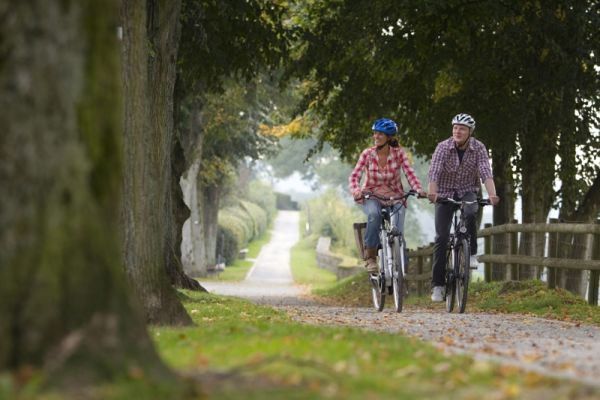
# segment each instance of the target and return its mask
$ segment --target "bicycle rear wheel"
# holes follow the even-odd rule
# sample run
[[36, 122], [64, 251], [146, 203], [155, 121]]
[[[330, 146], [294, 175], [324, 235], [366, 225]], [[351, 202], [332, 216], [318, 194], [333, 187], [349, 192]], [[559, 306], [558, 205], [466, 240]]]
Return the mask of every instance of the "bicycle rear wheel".
[[372, 297], [373, 305], [376, 310], [380, 312], [383, 310], [385, 302], [385, 278], [382, 272], [384, 269], [384, 260], [383, 253], [380, 249], [379, 254], [379, 273], [371, 275], [369, 277], [371, 284]]
[[456, 280], [454, 274], [454, 252], [449, 250], [447, 253], [446, 268], [446, 281], [445, 290], [446, 310], [449, 314], [453, 310], [455, 301], [455, 290]]
[[459, 313], [464, 313], [468, 296], [468, 288], [470, 277], [470, 264], [469, 266], [470, 250], [469, 244], [466, 239], [462, 239], [456, 249], [456, 255], [457, 265], [455, 266], [456, 282], [456, 294], [458, 310]]
[[403, 241], [396, 237], [393, 242], [392, 246], [393, 264], [394, 262], [393, 268], [392, 283], [395, 309], [397, 313], [402, 312], [404, 292], [404, 277], [405, 267], [404, 246]]

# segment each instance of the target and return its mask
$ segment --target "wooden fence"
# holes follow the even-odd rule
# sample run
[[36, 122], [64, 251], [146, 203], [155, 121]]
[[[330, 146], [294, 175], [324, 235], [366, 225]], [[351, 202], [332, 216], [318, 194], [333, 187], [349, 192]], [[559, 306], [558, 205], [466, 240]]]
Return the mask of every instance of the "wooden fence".
[[[547, 224], [520, 224], [514, 223], [496, 226], [487, 225], [478, 232], [478, 237], [484, 237], [484, 253], [477, 258], [484, 263], [484, 280], [488, 282], [495, 280], [514, 280], [526, 278], [541, 279], [543, 271], [549, 288], [555, 288], [559, 274], [563, 274], [567, 271], [589, 271], [587, 291], [587, 299], [590, 304], [598, 305], [598, 289], [600, 277], [600, 224], [557, 223], [556, 219]], [[429, 283], [431, 278], [433, 246], [430, 246], [409, 251], [410, 267], [407, 276], [410, 290], [422, 295], [429, 292]]]

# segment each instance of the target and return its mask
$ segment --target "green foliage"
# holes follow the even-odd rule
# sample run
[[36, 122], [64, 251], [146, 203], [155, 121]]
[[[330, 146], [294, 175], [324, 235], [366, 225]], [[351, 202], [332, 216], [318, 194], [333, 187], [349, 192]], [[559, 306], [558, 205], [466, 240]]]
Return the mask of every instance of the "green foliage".
[[328, 236], [332, 238], [332, 244], [339, 248], [348, 249], [354, 256], [358, 256], [352, 226], [352, 222], [360, 222], [364, 220], [364, 215], [358, 207], [354, 207], [345, 203], [340, 193], [333, 189], [329, 189], [322, 195], [307, 202], [304, 209], [308, 216], [311, 231], [317, 235]]
[[218, 217], [217, 253], [224, 257], [227, 264], [230, 264], [237, 259], [240, 249], [244, 248], [249, 242], [258, 237], [266, 230], [267, 224], [267, 213], [259, 206], [246, 200], [239, 200], [236, 205], [231, 205], [220, 210]]
[[255, 204], [248, 201], [241, 200], [240, 205], [252, 219], [253, 228], [253, 232], [251, 240], [257, 239], [261, 233], [265, 231], [268, 222], [267, 217], [267, 213], [259, 206]]
[[245, 244], [248, 240], [247, 235], [247, 230], [244, 225], [244, 221], [226, 211], [219, 211], [218, 220], [217, 254], [225, 258], [225, 262], [229, 264], [233, 262], [238, 257], [239, 251]]
[[181, 14], [182, 30], [178, 56], [179, 76], [181, 80], [181, 89], [192, 94], [202, 93], [207, 89], [214, 92], [220, 89], [224, 78], [237, 76], [250, 80], [263, 66], [276, 66], [281, 58], [287, 56], [289, 29], [284, 29], [284, 20], [287, 7], [284, 1], [255, 0], [228, 2], [193, 0], [183, 0]]
[[[597, 33], [600, 19], [596, 2], [592, 0], [505, 3], [501, 2], [427, 1], [341, 1], [307, 1], [294, 9], [294, 20], [301, 28], [287, 73], [306, 81], [304, 95], [299, 110], [315, 115], [320, 122], [319, 141], [330, 143], [349, 160], [365, 146], [370, 125], [376, 117], [387, 116], [398, 121], [407, 145], [423, 155], [431, 154], [437, 142], [450, 135], [449, 121], [456, 112], [469, 112], [478, 120], [477, 134], [493, 153], [511, 156], [517, 171], [540, 198], [542, 208], [549, 207], [555, 197], [552, 185], [557, 176], [565, 182], [564, 197], [575, 195], [578, 199], [566, 199], [576, 205], [597, 175], [598, 166], [582, 160], [597, 159], [600, 135], [590, 133], [600, 125], [597, 110], [600, 105], [600, 71], [597, 67], [600, 50], [600, 37]], [[561, 156], [561, 169], [555, 168], [555, 155]]]
[[276, 208], [276, 197], [274, 192], [272, 186], [264, 182], [256, 180], [252, 180], [248, 185], [247, 191], [244, 195], [244, 197], [253, 203], [257, 204], [261, 209], [265, 211], [267, 215], [267, 219], [269, 223], [274, 220], [275, 215], [277, 211]]

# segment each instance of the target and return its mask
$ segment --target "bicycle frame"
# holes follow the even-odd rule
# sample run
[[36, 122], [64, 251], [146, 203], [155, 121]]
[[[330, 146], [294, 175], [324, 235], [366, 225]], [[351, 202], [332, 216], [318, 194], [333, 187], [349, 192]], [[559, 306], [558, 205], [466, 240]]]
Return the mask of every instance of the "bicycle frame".
[[[369, 278], [372, 285], [372, 293], [374, 306], [378, 311], [382, 311], [384, 306], [386, 292], [394, 295], [395, 308], [396, 312], [401, 312], [404, 293], [404, 278], [407, 261], [405, 251], [405, 245], [402, 233], [396, 228], [398, 215], [403, 206], [406, 210], [406, 203], [402, 203], [396, 210], [393, 210], [393, 205], [381, 207], [382, 222], [379, 229], [379, 234], [381, 249], [379, 253], [379, 270], [377, 274], [370, 274]], [[373, 198], [384, 201], [397, 200], [405, 201], [409, 196], [417, 196], [416, 191], [411, 191], [400, 198], [383, 198], [367, 193], [363, 194], [365, 199]]]
[[[380, 263], [383, 263], [383, 268], [381, 268], [382, 274], [386, 282], [386, 286], [390, 286], [390, 280], [393, 275], [392, 265], [393, 267], [392, 244], [395, 237], [398, 237], [401, 245], [403, 245], [403, 238], [402, 233], [397, 230], [395, 222], [398, 217], [398, 213], [403, 207], [406, 208], [403, 204], [398, 210], [391, 212], [392, 206], [388, 206], [382, 207], [382, 223], [380, 229], [380, 241], [382, 249], [382, 254], [380, 258]], [[400, 256], [404, 258], [403, 251]], [[403, 276], [407, 271], [402, 271]], [[404, 259], [401, 265], [405, 265]]]
[[[470, 251], [470, 237], [467, 232], [466, 219], [464, 212], [464, 207], [471, 204], [490, 205], [489, 199], [484, 200], [464, 201], [457, 201], [453, 199], [441, 199], [441, 202], [452, 204], [454, 205], [452, 226], [448, 241], [447, 248], [446, 289], [444, 296], [446, 301], [447, 312], [451, 312], [454, 306], [454, 301], [458, 299], [459, 305], [459, 312], [463, 313], [466, 305], [468, 288], [470, 277], [470, 267], [469, 263]], [[463, 259], [459, 258], [462, 252]]]

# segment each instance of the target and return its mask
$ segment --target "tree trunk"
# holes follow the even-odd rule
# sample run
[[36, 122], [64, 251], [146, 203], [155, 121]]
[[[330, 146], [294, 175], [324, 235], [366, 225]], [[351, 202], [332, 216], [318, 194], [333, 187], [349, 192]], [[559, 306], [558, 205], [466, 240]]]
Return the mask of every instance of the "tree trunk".
[[179, 140], [176, 139], [172, 153], [172, 171], [171, 206], [172, 217], [171, 234], [169, 239], [170, 245], [170, 251], [166, 260], [167, 272], [170, 278], [171, 284], [177, 287], [190, 290], [206, 291], [198, 281], [187, 276], [183, 269], [181, 253], [182, 238], [183, 226], [185, 222], [191, 215], [190, 210], [186, 205], [183, 199], [183, 194], [179, 179], [185, 171], [185, 160], [182, 147], [180, 145]]
[[[554, 160], [556, 152], [556, 135], [549, 132], [535, 136], [524, 134], [519, 137], [522, 148], [521, 162], [522, 168], [522, 223], [545, 223], [554, 199]], [[522, 234], [519, 246], [519, 250], [521, 254], [542, 256], [543, 252], [544, 237], [540, 234]], [[540, 277], [541, 273], [540, 267], [520, 265], [519, 270], [519, 279], [536, 279]], [[538, 131], [544, 127], [537, 127]]]
[[[500, 225], [512, 222], [514, 215], [514, 202], [515, 198], [513, 173], [510, 158], [511, 154], [508, 152], [494, 151], [493, 156], [493, 162], [494, 178], [497, 194], [501, 200], [499, 204], [493, 208], [493, 225]], [[508, 235], [505, 235], [505, 240], [500, 240], [499, 234], [494, 237], [492, 252], [496, 254], [508, 254]], [[506, 273], [506, 265], [492, 264], [492, 280], [497, 281], [501, 281], [505, 279]]]
[[118, 217], [121, 171], [121, 107], [118, 45], [115, 28], [118, 24], [118, 4], [116, 0], [66, 2], [54, 0], [31, 0], [0, 8], [0, 32], [2, 55], [0, 74], [0, 125], [3, 129], [0, 139], [0, 300], [0, 369], [17, 369], [25, 366], [46, 367], [52, 384], [75, 384], [79, 386], [101, 380], [124, 376], [137, 369], [153, 380], [173, 377], [159, 359], [148, 336], [140, 309], [129, 295], [120, 250]]
[[180, 1], [150, 0], [143, 2], [131, 0], [123, 0], [122, 7], [125, 104], [125, 165], [123, 211], [126, 270], [137, 295], [144, 307], [147, 320], [153, 324], [190, 324], [191, 320], [178, 299], [166, 273], [167, 262], [173, 255], [171, 193], [172, 188], [171, 175], [171, 154], [174, 138], [173, 115], [173, 100], [179, 28]]
[[[199, 244], [203, 243], [204, 234], [203, 227], [200, 222], [197, 194], [197, 178], [200, 168], [200, 157], [202, 153], [203, 138], [200, 121], [200, 114], [201, 102], [198, 95], [189, 95], [186, 99], [187, 88], [178, 73], [175, 89], [175, 112], [176, 140], [179, 145], [180, 155], [173, 156], [180, 161], [179, 166], [173, 173], [173, 178], [177, 183], [180, 194], [179, 207], [185, 207], [188, 211], [187, 219], [177, 221], [179, 226], [174, 229], [182, 234], [180, 245], [182, 253], [180, 264], [183, 268], [181, 273], [185, 275], [185, 280], [191, 280], [187, 275], [195, 276], [205, 276], [207, 272], [202, 270], [195, 262], [200, 259], [198, 254]], [[199, 290], [205, 290], [201, 286]]]
[[[561, 209], [561, 220], [585, 223], [594, 223], [597, 216], [600, 205], [600, 175], [594, 179], [594, 181], [586, 193], [577, 209], [568, 213], [567, 208]], [[557, 286], [579, 295], [584, 296], [587, 289], [587, 285], [589, 278], [589, 271], [569, 270], [559, 270]], [[569, 243], [564, 245], [562, 255], [571, 258], [590, 258], [593, 256], [587, 252], [591, 244], [587, 242], [587, 238], [580, 235], [561, 235], [561, 239]]]
[[216, 252], [217, 246], [218, 224], [218, 216], [220, 195], [219, 188], [211, 185], [203, 187], [202, 195], [204, 200], [204, 206], [202, 210], [205, 236], [204, 238], [205, 252], [205, 257], [204, 264], [208, 270], [214, 269], [218, 261]]

